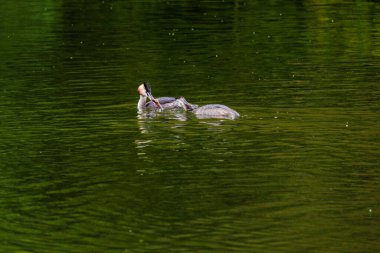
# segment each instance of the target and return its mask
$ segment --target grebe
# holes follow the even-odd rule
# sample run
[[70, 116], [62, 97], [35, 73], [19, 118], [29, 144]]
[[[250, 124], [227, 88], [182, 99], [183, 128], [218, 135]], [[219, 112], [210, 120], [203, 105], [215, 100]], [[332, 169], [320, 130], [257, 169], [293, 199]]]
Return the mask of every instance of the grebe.
[[[191, 112], [195, 114], [199, 118], [211, 118], [236, 119], [241, 115], [238, 112], [224, 105], [218, 104], [210, 104], [199, 107], [186, 101], [184, 97], [177, 98], [171, 97], [162, 97], [155, 99], [151, 93], [151, 88], [149, 83], [145, 82], [138, 87], [138, 92], [140, 96], [137, 107], [140, 112], [146, 109], [158, 110], [159, 109], [183, 109]], [[148, 97], [151, 101], [146, 103]]]
[[[186, 106], [185, 105], [179, 97], [179, 99], [172, 97], [160, 97], [156, 99], [153, 96], [151, 92], [151, 88], [149, 82], [145, 82], [138, 87], [138, 92], [140, 96], [140, 99], [138, 103], [138, 110], [141, 111], [147, 109], [155, 110], [162, 109], [182, 109], [186, 110]], [[146, 103], [146, 97], [147, 97], [152, 101], [150, 101]]]
[[197, 105], [189, 103], [183, 98], [181, 98], [181, 100], [185, 106], [187, 111], [193, 112], [196, 116], [196, 117], [204, 119], [205, 118], [216, 118], [231, 119], [233, 120], [239, 117], [240, 115], [238, 112], [224, 105], [218, 104], [210, 104], [199, 107]]

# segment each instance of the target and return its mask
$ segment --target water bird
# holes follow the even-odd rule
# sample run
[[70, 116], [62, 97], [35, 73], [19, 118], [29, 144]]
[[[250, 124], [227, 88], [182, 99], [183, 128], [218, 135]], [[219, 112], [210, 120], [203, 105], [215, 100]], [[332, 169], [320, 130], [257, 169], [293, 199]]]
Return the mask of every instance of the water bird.
[[192, 104], [188, 102], [183, 98], [180, 98], [181, 102], [185, 105], [186, 110], [191, 112], [195, 114], [197, 116], [196, 117], [204, 119], [207, 118], [216, 118], [231, 119], [233, 120], [241, 116], [240, 115], [237, 111], [236, 111], [232, 109], [227, 106], [220, 104], [209, 104], [199, 107], [197, 106], [199, 105]]
[[[156, 99], [154, 98], [152, 94], [150, 84], [147, 82], [142, 83], [138, 88], [138, 92], [140, 96], [140, 97], [137, 108], [140, 111], [147, 109], [155, 110], [162, 109], [182, 109], [186, 110], [186, 107], [182, 99], [178, 98], [170, 97], [160, 97]], [[147, 102], [146, 103], [148, 97], [151, 101]]]
[[[224, 105], [218, 104], [209, 104], [199, 107], [198, 105], [189, 103], [184, 97], [177, 98], [171, 97], [160, 97], [156, 99], [153, 96], [151, 92], [151, 88], [149, 83], [145, 82], [138, 87], [138, 92], [140, 96], [137, 107], [140, 112], [146, 109], [158, 110], [159, 109], [183, 109], [190, 112], [194, 113], [198, 118], [213, 118], [236, 119], [241, 115], [238, 112]], [[146, 103], [147, 97], [152, 101]]]

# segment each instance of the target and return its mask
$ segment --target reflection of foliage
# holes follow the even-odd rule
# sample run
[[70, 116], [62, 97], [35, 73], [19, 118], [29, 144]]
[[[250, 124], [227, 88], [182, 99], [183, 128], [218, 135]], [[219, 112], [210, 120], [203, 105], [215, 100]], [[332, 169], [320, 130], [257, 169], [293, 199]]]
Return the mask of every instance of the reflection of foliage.
[[[325, 61], [331, 61], [339, 57], [340, 61], [348, 61], [354, 57], [368, 57], [379, 56], [380, 52], [374, 40], [378, 37], [375, 24], [377, 4], [363, 1], [359, 3], [336, 2], [332, 4], [321, 1], [304, 2], [296, 1], [288, 1], [280, 4], [276, 1], [269, 1], [265, 5], [255, 1], [244, 1], [202, 2], [201, 1], [120, 1], [64, 1], [61, 6], [54, 1], [48, 1], [41, 5], [16, 2], [6, 2], [0, 25], [0, 44], [9, 62], [23, 54], [40, 54], [41, 47], [54, 47], [51, 58], [66, 59], [93, 59], [105, 63], [116, 60], [128, 66], [129, 74], [136, 73], [139, 77], [145, 72], [152, 72], [166, 66], [173, 70], [178, 65], [187, 65], [190, 71], [192, 66], [196, 66], [196, 72], [203, 73], [228, 70], [227, 68], [243, 69], [245, 74], [251, 73], [265, 77], [267, 70], [276, 67], [276, 63], [297, 62], [300, 54], [311, 57], [310, 61], [321, 64]], [[154, 58], [144, 59], [140, 56], [147, 51], [160, 53]], [[215, 58], [227, 60], [231, 63], [224, 67]], [[34, 55], [35, 59], [49, 60], [46, 56]], [[176, 74], [186, 74], [186, 69]], [[247, 69], [247, 66], [255, 66], [255, 69]], [[24, 15], [25, 9], [28, 9], [28, 15]], [[39, 48], [33, 50], [33, 45]]]

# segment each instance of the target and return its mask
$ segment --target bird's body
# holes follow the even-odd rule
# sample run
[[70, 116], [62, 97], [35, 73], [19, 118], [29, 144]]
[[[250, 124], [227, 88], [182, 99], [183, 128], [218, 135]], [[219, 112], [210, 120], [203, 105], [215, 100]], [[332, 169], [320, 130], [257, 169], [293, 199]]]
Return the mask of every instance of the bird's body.
[[192, 111], [198, 118], [219, 118], [234, 119], [239, 118], [240, 114], [234, 110], [224, 105], [218, 104], [209, 104], [197, 108]]
[[[176, 101], [177, 99], [173, 97], [160, 97], [156, 99], [160, 103], [161, 107], [161, 109], [173, 109], [178, 108], [178, 101]], [[160, 109], [153, 101], [149, 101], [151, 102], [146, 103], [146, 108], [148, 108], [154, 110]]]
[[183, 98], [182, 102], [183, 102], [185, 106], [187, 111], [189, 111], [193, 113], [199, 118], [219, 118], [234, 119], [239, 118], [240, 114], [234, 110], [224, 105], [218, 104], [210, 104], [199, 107], [197, 105], [189, 103]]

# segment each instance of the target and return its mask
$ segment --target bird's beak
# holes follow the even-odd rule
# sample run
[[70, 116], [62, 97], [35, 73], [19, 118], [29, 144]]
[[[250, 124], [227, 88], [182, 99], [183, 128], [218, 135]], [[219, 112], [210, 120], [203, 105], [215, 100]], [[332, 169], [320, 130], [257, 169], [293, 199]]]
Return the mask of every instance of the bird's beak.
[[148, 98], [156, 104], [159, 109], [163, 108], [162, 107], [158, 100], [154, 98], [152, 94], [150, 92], [146, 92]]

